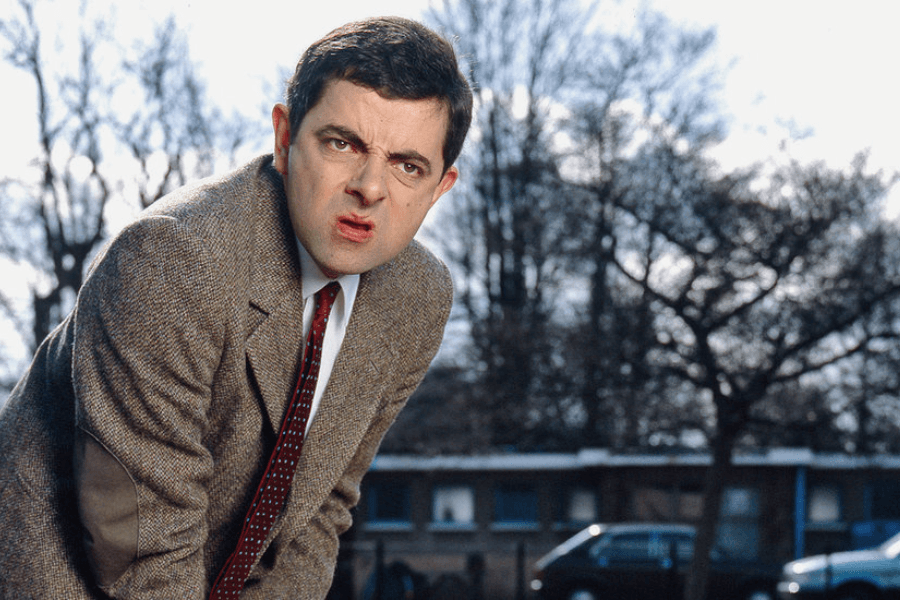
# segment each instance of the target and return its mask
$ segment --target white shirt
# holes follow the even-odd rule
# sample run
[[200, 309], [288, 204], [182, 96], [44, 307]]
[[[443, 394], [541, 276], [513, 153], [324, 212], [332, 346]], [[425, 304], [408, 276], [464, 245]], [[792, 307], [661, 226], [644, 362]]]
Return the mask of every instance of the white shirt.
[[297, 245], [299, 250], [302, 275], [301, 281], [304, 305], [303, 320], [303, 339], [300, 343], [304, 346], [315, 312], [315, 294], [332, 281], [337, 281], [342, 288], [333, 304], [324, 336], [320, 366], [307, 427], [308, 432], [318, 408], [324, 391], [330, 378], [331, 373], [345, 334], [355, 300], [360, 280], [360, 275], [345, 275], [333, 280], [325, 276], [310, 255], [298, 241]]

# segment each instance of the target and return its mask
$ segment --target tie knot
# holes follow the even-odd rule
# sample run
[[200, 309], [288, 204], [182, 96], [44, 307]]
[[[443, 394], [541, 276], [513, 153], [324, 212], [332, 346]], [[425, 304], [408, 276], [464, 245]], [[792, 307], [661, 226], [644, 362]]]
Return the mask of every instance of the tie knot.
[[327, 317], [330, 313], [331, 308], [341, 288], [339, 282], [331, 282], [315, 294], [316, 306], [314, 321], [318, 321]]

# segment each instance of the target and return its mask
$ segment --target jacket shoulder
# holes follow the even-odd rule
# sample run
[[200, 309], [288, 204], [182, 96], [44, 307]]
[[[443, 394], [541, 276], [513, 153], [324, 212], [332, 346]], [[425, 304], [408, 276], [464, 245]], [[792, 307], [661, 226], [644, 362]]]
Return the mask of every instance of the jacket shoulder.
[[449, 270], [446, 265], [421, 243], [414, 240], [392, 261], [374, 270], [371, 274], [380, 278], [391, 279], [400, 283], [411, 296], [427, 296], [435, 300], [452, 301], [452, 282]]
[[453, 298], [453, 291], [450, 273], [447, 266], [417, 241], [413, 242], [391, 261], [364, 274], [361, 280], [358, 298], [365, 297], [365, 303], [383, 323], [390, 323], [398, 334], [407, 327], [431, 331], [434, 324], [440, 323], [440, 329], [449, 317]]
[[[276, 178], [277, 174], [271, 166], [271, 156], [263, 156], [225, 175], [200, 180], [182, 187], [165, 196], [145, 210], [111, 239], [93, 262], [91, 272], [110, 253], [135, 244], [144, 245], [147, 240], [165, 239], [172, 235], [185, 240], [193, 240], [192, 245], [202, 249], [206, 259], [237, 264], [250, 259], [257, 244], [255, 237], [263, 227], [277, 227], [278, 222], [286, 220], [283, 191]], [[176, 247], [166, 248], [164, 243], [161, 252], [176, 251]]]
[[217, 230], [229, 227], [246, 230], [254, 213], [262, 205], [277, 205], [281, 200], [282, 189], [276, 180], [277, 174], [272, 167], [271, 155], [259, 157], [243, 166], [224, 175], [206, 178], [182, 187], [165, 196], [145, 210], [138, 219], [157, 216], [168, 216], [190, 224], [192, 228], [202, 231], [209, 229]]

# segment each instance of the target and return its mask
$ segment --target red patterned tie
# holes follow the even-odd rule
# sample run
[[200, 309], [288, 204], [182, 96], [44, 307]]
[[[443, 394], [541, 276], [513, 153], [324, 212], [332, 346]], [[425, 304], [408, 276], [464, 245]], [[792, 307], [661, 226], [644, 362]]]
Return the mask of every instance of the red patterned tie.
[[277, 516], [281, 511], [292, 481], [301, 452], [320, 365], [322, 344], [325, 329], [332, 305], [340, 289], [340, 285], [333, 281], [315, 295], [316, 309], [307, 340], [301, 373], [290, 405], [285, 416], [272, 454], [244, 522], [242, 531], [236, 547], [220, 572], [209, 596], [210, 600], [221, 600], [238, 598], [253, 564]]

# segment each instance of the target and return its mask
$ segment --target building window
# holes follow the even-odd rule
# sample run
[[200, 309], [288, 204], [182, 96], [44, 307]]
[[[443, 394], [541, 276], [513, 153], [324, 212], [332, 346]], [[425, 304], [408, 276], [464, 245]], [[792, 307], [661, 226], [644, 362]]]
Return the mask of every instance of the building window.
[[722, 501], [722, 516], [743, 519], [754, 518], [760, 515], [759, 498], [759, 494], [758, 490], [751, 488], [728, 487], [724, 491]]
[[840, 491], [836, 485], [816, 485], [811, 488], [809, 493], [808, 520], [811, 523], [835, 523], [841, 521], [842, 516]]
[[896, 520], [900, 519], [900, 482], [891, 480], [880, 480], [874, 482], [871, 487], [871, 518], [875, 520]]
[[502, 485], [497, 488], [495, 499], [495, 505], [494, 518], [495, 526], [519, 528], [535, 528], [538, 523], [538, 496], [534, 487], [521, 485]]
[[439, 486], [434, 489], [432, 500], [432, 525], [437, 528], [466, 529], [475, 527], [475, 501], [473, 487], [460, 485], [458, 486]]
[[561, 490], [557, 507], [556, 516], [557, 523], [561, 525], [571, 525], [582, 526], [597, 522], [599, 516], [597, 493], [591, 489], [579, 487], [574, 488], [565, 488]]
[[636, 519], [640, 521], [662, 521], [674, 519], [674, 512], [673, 500], [671, 491], [657, 488], [639, 488], [633, 493], [632, 509]]
[[391, 529], [410, 529], [412, 525], [410, 510], [410, 489], [408, 483], [393, 481], [377, 481], [370, 484], [367, 491], [367, 501], [368, 515], [367, 524], [368, 528]]
[[632, 511], [636, 520], [643, 521], [692, 521], [699, 520], [702, 515], [702, 493], [698, 490], [673, 488], [643, 487], [635, 490], [632, 499]]
[[760, 494], [758, 489], [746, 487], [726, 487], [723, 493], [721, 505], [721, 517], [718, 530], [717, 541], [717, 546], [730, 556], [754, 558], [759, 557], [760, 529], [759, 517], [761, 513], [760, 504]]

